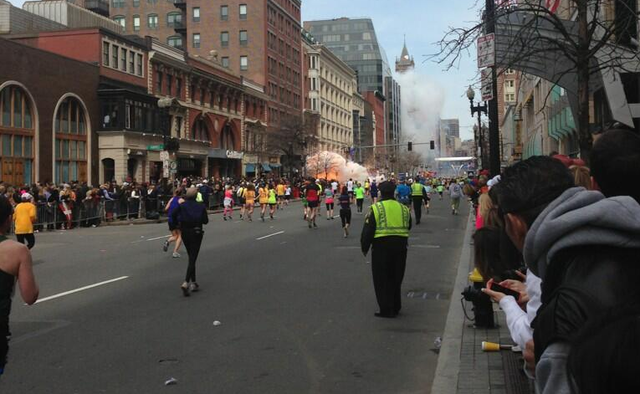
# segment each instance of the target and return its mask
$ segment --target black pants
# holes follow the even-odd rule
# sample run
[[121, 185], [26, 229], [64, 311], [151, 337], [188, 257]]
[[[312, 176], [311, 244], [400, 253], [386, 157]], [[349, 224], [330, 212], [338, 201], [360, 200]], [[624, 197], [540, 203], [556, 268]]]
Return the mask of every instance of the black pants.
[[397, 315], [401, 309], [401, 287], [405, 272], [407, 253], [407, 238], [403, 237], [382, 237], [374, 240], [372, 251], [372, 270], [375, 293], [381, 314], [392, 316]]
[[182, 230], [182, 240], [187, 251], [189, 262], [185, 278], [185, 282], [196, 282], [196, 263], [203, 237], [204, 232], [201, 229], [187, 228]]
[[414, 196], [412, 197], [414, 209], [415, 212], [416, 224], [419, 224], [421, 220], [422, 212], [423, 197], [421, 196]]
[[33, 233], [29, 233], [31, 234], [16, 234], [17, 241], [20, 243], [25, 244], [25, 240], [28, 247], [28, 249], [32, 249], [34, 247], [35, 243], [35, 237]]
[[358, 212], [362, 212], [363, 210], [363, 205], [364, 199], [356, 199], [357, 206], [357, 210]]
[[0, 328], [0, 377], [3, 373], [6, 365], [8, 361], [8, 353], [9, 349], [8, 342], [9, 342], [8, 338], [10, 334], [8, 329], [4, 330]]
[[340, 217], [342, 224], [343, 229], [347, 223], [348, 225], [349, 223], [350, 226], [352, 213], [350, 209], [341, 209], [340, 212]]

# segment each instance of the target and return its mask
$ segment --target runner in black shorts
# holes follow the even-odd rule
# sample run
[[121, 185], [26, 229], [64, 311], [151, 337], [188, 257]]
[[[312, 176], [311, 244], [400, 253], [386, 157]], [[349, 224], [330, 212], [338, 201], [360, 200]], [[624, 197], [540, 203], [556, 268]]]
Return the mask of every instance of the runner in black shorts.
[[317, 227], [315, 219], [318, 211], [319, 203], [319, 199], [320, 187], [316, 183], [311, 180], [305, 189], [306, 200], [308, 204], [309, 210], [307, 217], [308, 223], [309, 228]]

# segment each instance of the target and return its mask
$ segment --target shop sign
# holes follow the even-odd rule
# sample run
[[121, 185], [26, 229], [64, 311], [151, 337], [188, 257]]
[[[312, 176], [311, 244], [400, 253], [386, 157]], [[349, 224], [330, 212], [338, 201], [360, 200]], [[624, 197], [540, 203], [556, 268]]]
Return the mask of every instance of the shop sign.
[[164, 149], [164, 145], [160, 144], [161, 145], [148, 145], [147, 148], [148, 151], [163, 151]]
[[226, 157], [229, 159], [235, 159], [242, 160], [244, 156], [244, 153], [230, 150], [227, 150], [226, 153]]

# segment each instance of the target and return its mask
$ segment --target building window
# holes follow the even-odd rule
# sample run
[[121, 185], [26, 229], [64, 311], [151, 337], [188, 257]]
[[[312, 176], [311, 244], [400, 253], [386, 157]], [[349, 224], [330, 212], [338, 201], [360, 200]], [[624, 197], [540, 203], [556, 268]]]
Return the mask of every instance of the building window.
[[229, 33], [225, 31], [223, 32], [221, 32], [221, 37], [220, 35], [221, 41], [221, 46], [224, 47], [228, 47], [229, 43]]
[[364, 32], [362, 35], [363, 40], [371, 40], [371, 36], [370, 32]]
[[200, 7], [194, 7], [192, 11], [193, 21], [195, 22], [199, 22], [200, 20]]
[[138, 15], [134, 15], [133, 18], [133, 30], [135, 31], [139, 31], [140, 29], [140, 16]]
[[151, 29], [156, 29], [158, 26], [158, 15], [156, 14], [149, 14], [148, 17], [148, 27]]
[[220, 14], [221, 20], [225, 21], [228, 20], [228, 6], [226, 5], [222, 5], [220, 8]]
[[229, 57], [222, 57], [221, 62], [222, 66], [226, 68], [229, 68]]
[[182, 48], [182, 37], [180, 36], [169, 36], [167, 40], [167, 44], [175, 48], [183, 49]]
[[126, 48], [121, 48], [120, 70], [126, 72], [127, 70], [127, 54], [128, 52]]
[[245, 4], [240, 4], [239, 7], [239, 19], [242, 20], [246, 20], [247, 18], [247, 5]]
[[61, 183], [73, 181], [78, 181], [82, 182], [87, 180], [87, 131], [86, 118], [84, 110], [77, 98], [69, 97], [61, 103], [56, 114], [54, 127], [55, 131], [55, 183]]
[[240, 69], [241, 71], [245, 71], [248, 70], [248, 57], [246, 56], [241, 56], [240, 59]]
[[123, 8], [125, 4], [124, 0], [112, 0], [112, 8]]
[[166, 77], [166, 87], [167, 95], [171, 96], [172, 94], [172, 87], [173, 77], [171, 74], [167, 74]]
[[240, 45], [244, 46], [247, 45], [248, 41], [248, 34], [246, 30], [241, 30], [239, 33], [239, 39]]
[[124, 28], [126, 27], [126, 20], [125, 16], [119, 15], [118, 16], [114, 16], [113, 19], [114, 21]]
[[515, 81], [513, 80], [509, 80], [505, 81], [505, 87], [510, 88], [514, 88], [515, 86]]
[[167, 26], [170, 27], [180, 27], [182, 24], [182, 14], [179, 12], [171, 12], [167, 14]]
[[141, 54], [136, 54], [137, 62], [136, 64], [137, 68], [136, 72], [138, 76], [143, 76], [143, 55]]
[[108, 67], [110, 64], [110, 44], [106, 42], [103, 42], [103, 65]]
[[234, 138], [233, 133], [231, 127], [229, 123], [227, 123], [223, 128], [221, 133], [220, 140], [220, 148], [226, 150], [234, 150], [235, 148]]
[[201, 40], [201, 38], [200, 33], [194, 33], [192, 36], [192, 40], [193, 48], [200, 48]]
[[0, 91], [0, 173], [4, 182], [10, 185], [21, 185], [33, 183], [34, 140], [35, 134], [35, 128], [32, 116], [31, 104], [27, 95], [21, 88], [11, 84]]
[[210, 142], [209, 130], [203, 117], [200, 115], [194, 123], [192, 130], [192, 135], [195, 140], [206, 141]]
[[160, 71], [157, 71], [156, 78], [156, 94], [161, 95], [162, 95], [163, 75], [164, 74]]
[[140, 0], [132, 0], [132, 6], [135, 8], [139, 7], [140, 3]]
[[129, 54], [129, 60], [128, 58], [129, 63], [129, 67], [128, 72], [132, 74], [136, 73], [135, 72], [135, 53], [132, 51], [130, 51]]
[[176, 78], [176, 96], [179, 100], [182, 96], [182, 79], [180, 78]]
[[117, 70], [118, 66], [119, 62], [118, 63], [119, 55], [119, 47], [115, 45], [112, 45], [112, 58], [111, 67], [116, 68]]

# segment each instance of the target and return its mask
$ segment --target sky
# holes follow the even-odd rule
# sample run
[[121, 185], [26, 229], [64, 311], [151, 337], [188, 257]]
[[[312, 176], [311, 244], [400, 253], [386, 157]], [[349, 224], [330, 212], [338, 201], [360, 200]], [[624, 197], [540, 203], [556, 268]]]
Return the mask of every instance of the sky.
[[[348, 17], [352, 18], [367, 17], [372, 19], [379, 42], [386, 51], [391, 68], [394, 68], [395, 59], [400, 56], [405, 34], [409, 51], [416, 63], [416, 75], [423, 80], [421, 86], [426, 86], [425, 90], [435, 89], [439, 90], [430, 96], [433, 100], [425, 100], [430, 112], [437, 111], [443, 119], [460, 118], [460, 131], [462, 139], [469, 139], [473, 137], [472, 127], [474, 121], [470, 113], [468, 100], [465, 93], [469, 85], [477, 82], [477, 75], [475, 53], [463, 55], [456, 69], [445, 70], [443, 65], [426, 58], [438, 51], [437, 43], [449, 28], [467, 26], [478, 19], [477, 0], [302, 0], [302, 21]], [[24, 0], [9, 0], [16, 6], [21, 7]], [[416, 103], [402, 103], [416, 107]], [[424, 97], [424, 95], [410, 95], [414, 97]]]
[[[396, 57], [400, 56], [405, 34], [409, 52], [414, 58], [416, 65], [416, 76], [426, 79], [424, 85], [441, 90], [432, 95], [437, 102], [427, 101], [428, 106], [441, 106], [440, 117], [444, 119], [459, 118], [461, 139], [473, 139], [472, 127], [475, 122], [471, 116], [466, 91], [469, 85], [476, 83], [477, 75], [475, 51], [462, 57], [457, 68], [444, 71], [445, 66], [428, 59], [428, 55], [437, 53], [439, 47], [435, 45], [449, 28], [467, 26], [478, 19], [476, 0], [302, 0], [302, 21], [348, 17], [352, 18], [367, 17], [373, 20], [377, 37], [387, 54], [390, 66], [394, 67]], [[403, 99], [403, 105], [412, 104]]]

